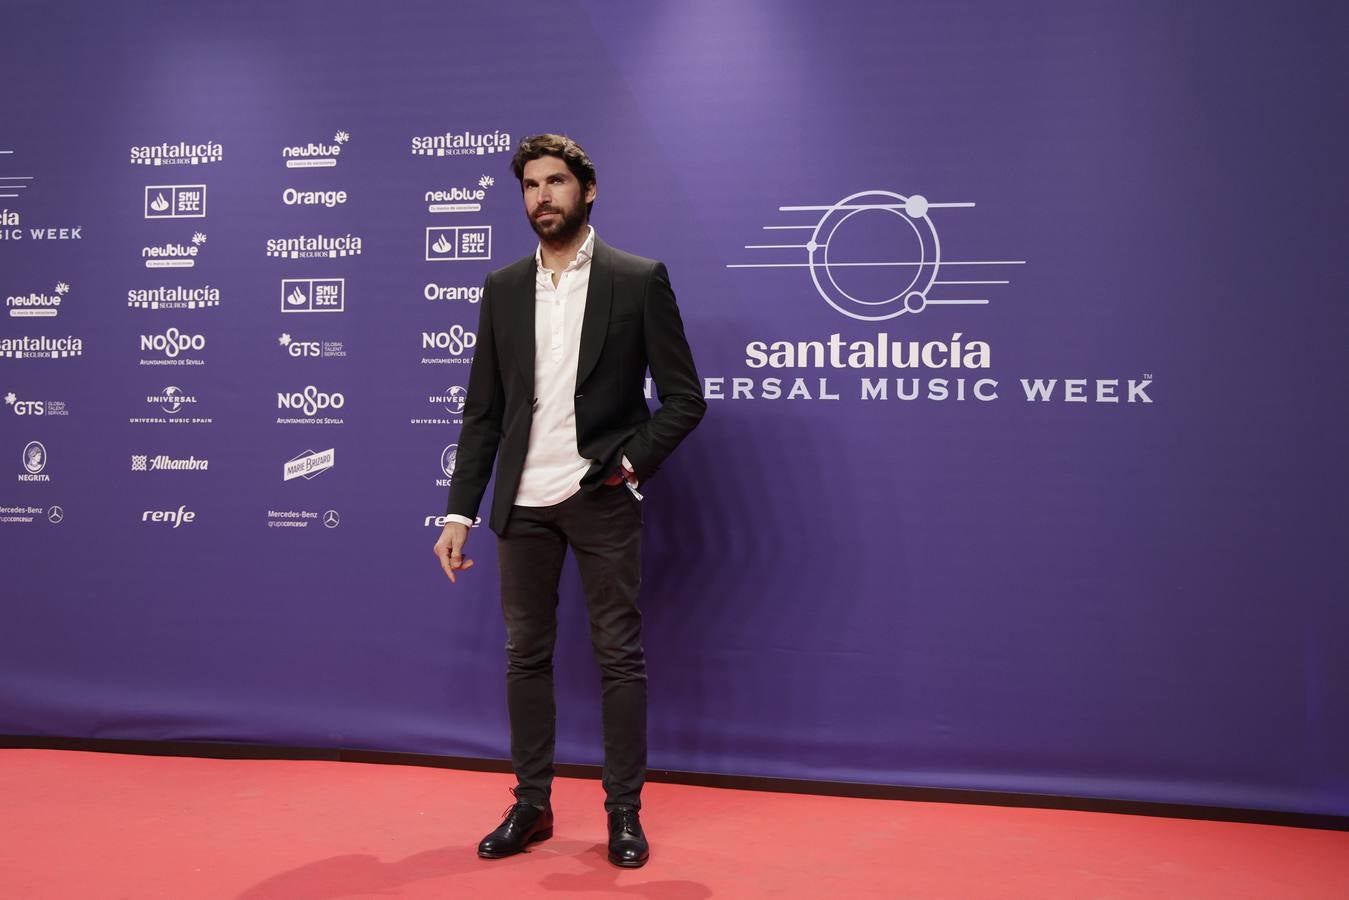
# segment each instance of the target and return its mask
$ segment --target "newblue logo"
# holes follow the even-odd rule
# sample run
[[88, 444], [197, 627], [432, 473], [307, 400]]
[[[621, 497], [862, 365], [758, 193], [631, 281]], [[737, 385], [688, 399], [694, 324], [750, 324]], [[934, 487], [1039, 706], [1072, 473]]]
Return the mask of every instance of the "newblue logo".
[[336, 167], [344, 145], [351, 139], [347, 131], [337, 131], [331, 143], [321, 144], [312, 142], [302, 145], [285, 147], [281, 152], [287, 168], [305, 168]]
[[450, 213], [479, 212], [482, 208], [482, 202], [486, 197], [487, 189], [493, 186], [496, 181], [491, 176], [483, 175], [478, 179], [476, 188], [455, 187], [425, 192], [424, 198], [430, 213]]
[[174, 243], [143, 247], [141, 255], [146, 268], [195, 268], [196, 259], [207, 240], [206, 233], [196, 231], [188, 244]]
[[24, 295], [13, 295], [6, 297], [5, 303], [10, 317], [23, 318], [52, 318], [57, 316], [70, 288], [66, 282], [57, 282], [51, 294], [41, 293], [31, 293]]

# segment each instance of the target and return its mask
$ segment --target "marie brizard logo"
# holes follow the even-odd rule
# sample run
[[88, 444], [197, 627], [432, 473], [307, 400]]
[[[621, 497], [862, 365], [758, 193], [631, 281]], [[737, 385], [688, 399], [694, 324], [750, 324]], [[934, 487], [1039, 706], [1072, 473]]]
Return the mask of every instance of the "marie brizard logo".
[[[924, 311], [927, 307], [950, 305], [987, 305], [988, 298], [968, 295], [987, 293], [987, 287], [1009, 284], [1007, 279], [966, 277], [967, 268], [1022, 265], [1025, 260], [952, 260], [943, 257], [940, 239], [929, 212], [936, 209], [973, 208], [974, 202], [933, 202], [918, 194], [906, 196], [887, 191], [872, 190], [854, 193], [831, 205], [779, 206], [779, 212], [819, 214], [815, 223], [764, 225], [763, 229], [807, 235], [803, 243], [745, 244], [745, 250], [776, 251], [772, 262], [727, 264], [727, 268], [807, 268], [817, 292], [832, 308], [851, 318], [864, 321], [880, 321]], [[798, 251], [807, 251], [803, 262]]]

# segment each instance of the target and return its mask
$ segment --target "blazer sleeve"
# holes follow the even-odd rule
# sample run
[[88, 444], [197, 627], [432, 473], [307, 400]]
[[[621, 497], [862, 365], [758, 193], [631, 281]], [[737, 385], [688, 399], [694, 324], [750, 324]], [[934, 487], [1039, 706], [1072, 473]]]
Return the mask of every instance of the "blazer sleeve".
[[492, 293], [492, 278], [490, 274], [485, 282], [480, 309], [478, 330], [455, 466], [447, 502], [447, 514], [475, 518], [491, 474], [500, 441], [505, 403], [505, 397], [500, 360], [494, 333]]
[[649, 479], [678, 445], [697, 425], [705, 413], [706, 403], [666, 267], [663, 263], [656, 263], [647, 277], [643, 317], [644, 339], [649, 369], [660, 403], [651, 419], [638, 428], [622, 449], [640, 481]]

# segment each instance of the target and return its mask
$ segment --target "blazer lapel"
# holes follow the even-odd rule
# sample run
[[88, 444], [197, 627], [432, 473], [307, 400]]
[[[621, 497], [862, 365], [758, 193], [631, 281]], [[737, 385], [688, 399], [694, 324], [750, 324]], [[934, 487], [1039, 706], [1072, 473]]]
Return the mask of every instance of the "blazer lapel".
[[612, 272], [609, 247], [596, 237], [594, 243], [588, 288], [580, 338], [577, 378], [576, 385], [580, 387], [598, 362], [607, 332], [613, 293]]
[[513, 309], [511, 319], [515, 329], [514, 348], [523, 382], [524, 390], [529, 392], [528, 396], [533, 397], [535, 388], [536, 290], [537, 266], [532, 264], [524, 267], [524, 279], [511, 289]]

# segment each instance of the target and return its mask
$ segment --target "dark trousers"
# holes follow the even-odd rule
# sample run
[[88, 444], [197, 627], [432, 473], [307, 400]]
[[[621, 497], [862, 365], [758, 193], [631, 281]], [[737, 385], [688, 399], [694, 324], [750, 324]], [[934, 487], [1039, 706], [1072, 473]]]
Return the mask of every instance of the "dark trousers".
[[548, 803], [554, 774], [555, 720], [553, 658], [557, 626], [558, 585], [565, 552], [569, 545], [577, 560], [585, 591], [593, 651], [601, 671], [604, 760], [603, 779], [607, 810], [623, 804], [640, 808], [640, 792], [645, 779], [647, 752], [646, 724], [647, 688], [639, 609], [641, 522], [640, 503], [624, 485], [585, 490], [552, 507], [514, 507], [506, 528], [498, 540], [502, 606], [507, 632], [507, 697], [510, 723], [512, 764], [518, 781], [517, 798], [537, 804]]

